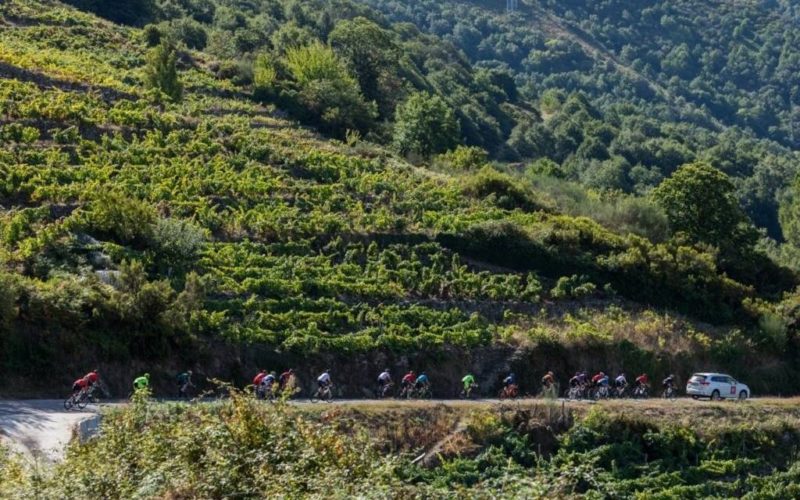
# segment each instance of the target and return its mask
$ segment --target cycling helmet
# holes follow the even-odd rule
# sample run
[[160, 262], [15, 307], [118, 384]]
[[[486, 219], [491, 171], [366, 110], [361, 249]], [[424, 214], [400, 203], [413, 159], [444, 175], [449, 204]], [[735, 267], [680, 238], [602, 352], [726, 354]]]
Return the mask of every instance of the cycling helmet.
[[144, 376], [145, 378], [149, 379], [150, 377], [149, 373], [145, 373]]
[[384, 370], [385, 372], [389, 372], [390, 371], [389, 368], [385, 368]]
[[275, 376], [275, 371], [271, 371], [270, 374], [270, 375]]
[[552, 376], [554, 375], [552, 371], [548, 371], [547, 374], [548, 375]]

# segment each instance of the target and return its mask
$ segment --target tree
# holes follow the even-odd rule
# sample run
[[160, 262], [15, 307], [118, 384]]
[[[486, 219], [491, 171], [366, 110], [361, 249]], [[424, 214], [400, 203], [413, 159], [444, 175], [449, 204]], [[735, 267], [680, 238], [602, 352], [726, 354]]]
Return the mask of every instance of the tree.
[[800, 248], [800, 176], [798, 176], [784, 195], [779, 208], [779, 217], [781, 230], [785, 239], [795, 247]]
[[391, 106], [386, 106], [385, 101], [391, 102], [393, 97], [382, 91], [382, 80], [389, 78], [394, 74], [399, 56], [399, 51], [392, 38], [391, 32], [385, 30], [373, 22], [363, 17], [358, 17], [352, 20], [346, 20], [339, 22], [330, 34], [328, 41], [334, 51], [346, 60], [357, 78], [362, 92], [366, 99], [382, 103], [381, 109], [387, 109], [391, 112]]
[[346, 65], [334, 52], [331, 48], [319, 42], [314, 42], [307, 46], [288, 49], [284, 61], [286, 67], [291, 76], [294, 88], [284, 94], [288, 99], [301, 107], [298, 111], [304, 119], [317, 123], [330, 132], [341, 137], [345, 135], [347, 129], [368, 130], [377, 115], [375, 103], [367, 103], [361, 94], [356, 79], [350, 74]]
[[452, 149], [459, 141], [460, 127], [453, 111], [441, 97], [423, 92], [419, 92], [411, 95], [408, 99], [397, 108], [394, 135], [394, 145], [403, 154], [417, 154], [425, 157]]
[[177, 71], [177, 52], [173, 44], [167, 40], [163, 40], [160, 44], [152, 49], [148, 54], [146, 70], [146, 80], [149, 87], [157, 90], [176, 101], [181, 99], [183, 91], [183, 87], [179, 79]]
[[727, 175], [706, 163], [696, 162], [681, 166], [672, 176], [660, 184], [652, 193], [655, 200], [665, 211], [673, 231], [685, 233], [692, 242], [710, 244], [718, 248], [724, 261], [731, 261], [736, 258], [751, 253], [757, 239], [757, 233], [739, 205], [735, 195], [735, 186]]

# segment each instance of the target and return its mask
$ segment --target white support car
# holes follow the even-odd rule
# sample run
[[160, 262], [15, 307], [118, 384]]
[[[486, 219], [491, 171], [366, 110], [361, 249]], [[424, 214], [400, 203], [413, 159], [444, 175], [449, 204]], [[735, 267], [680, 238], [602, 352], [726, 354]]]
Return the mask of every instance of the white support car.
[[688, 382], [686, 388], [686, 393], [693, 398], [707, 397], [712, 400], [729, 399], [735, 399], [744, 400], [750, 397], [750, 390], [747, 385], [737, 381], [732, 377], [726, 374], [718, 373], [694, 373]]

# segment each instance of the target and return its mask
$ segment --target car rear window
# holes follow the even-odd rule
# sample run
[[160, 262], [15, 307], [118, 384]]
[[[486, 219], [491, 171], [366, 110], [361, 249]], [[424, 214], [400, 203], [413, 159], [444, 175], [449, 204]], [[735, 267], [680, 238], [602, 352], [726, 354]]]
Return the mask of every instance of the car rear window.
[[698, 383], [702, 382], [706, 380], [706, 376], [696, 374], [692, 376], [689, 382], [692, 383]]

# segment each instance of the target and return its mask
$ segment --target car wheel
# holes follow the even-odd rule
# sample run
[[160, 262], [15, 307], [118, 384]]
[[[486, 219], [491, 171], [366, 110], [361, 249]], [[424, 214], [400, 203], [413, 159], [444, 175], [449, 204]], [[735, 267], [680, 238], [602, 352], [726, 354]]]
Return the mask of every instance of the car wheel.
[[695, 395], [696, 396], [692, 396], [693, 401], [694, 400], [698, 400], [699, 398], [699, 397]]
[[739, 394], [739, 400], [742, 401], [746, 400], [748, 397], [748, 395], [746, 391], [742, 390]]
[[719, 401], [721, 399], [720, 396], [720, 392], [717, 390], [712, 391], [711, 400], [715, 401]]

